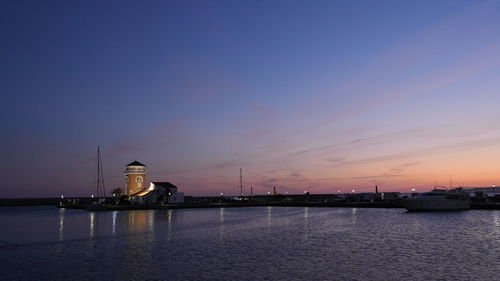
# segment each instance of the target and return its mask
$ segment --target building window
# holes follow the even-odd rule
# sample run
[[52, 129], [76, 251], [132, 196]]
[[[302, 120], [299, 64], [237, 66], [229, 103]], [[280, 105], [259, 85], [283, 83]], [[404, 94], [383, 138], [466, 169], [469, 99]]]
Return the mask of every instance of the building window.
[[137, 176], [136, 178], [136, 182], [139, 183], [143, 182], [143, 180], [142, 176]]

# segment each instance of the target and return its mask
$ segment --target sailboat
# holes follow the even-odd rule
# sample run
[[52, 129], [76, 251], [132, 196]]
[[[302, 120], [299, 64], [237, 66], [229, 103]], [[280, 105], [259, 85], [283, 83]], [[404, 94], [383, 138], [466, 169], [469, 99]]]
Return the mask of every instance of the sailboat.
[[56, 207], [62, 208], [85, 209], [91, 205], [96, 206], [103, 205], [106, 200], [106, 194], [104, 178], [103, 170], [102, 161], [100, 153], [100, 148], [98, 145], [97, 152], [97, 168], [96, 191], [95, 195], [92, 193], [92, 201], [89, 206], [89, 200], [83, 199], [84, 202], [80, 202], [80, 198], [69, 198], [65, 199], [61, 195], [61, 200]]

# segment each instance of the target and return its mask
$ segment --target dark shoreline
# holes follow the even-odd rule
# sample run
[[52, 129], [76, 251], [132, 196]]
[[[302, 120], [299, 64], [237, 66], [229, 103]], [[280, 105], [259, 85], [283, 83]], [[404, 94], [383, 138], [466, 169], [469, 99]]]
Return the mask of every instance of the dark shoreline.
[[[115, 205], [111, 204], [99, 205], [92, 205], [91, 203], [94, 199], [90, 197], [82, 197], [73, 199], [79, 199], [80, 204], [71, 206], [60, 206], [61, 198], [7, 198], [0, 199], [0, 207], [31, 206], [54, 206], [72, 209], [86, 209], [98, 211], [117, 210], [137, 210], [160, 209], [184, 209], [217, 208], [250, 207], [275, 206], [286, 207], [340, 207], [363, 208], [403, 208], [398, 200], [367, 202], [351, 202], [347, 201], [335, 202], [314, 202], [296, 201], [292, 202], [280, 201], [248, 201], [218, 202], [193, 202], [177, 204], [159, 205]], [[471, 202], [471, 209], [496, 210], [500, 210], [500, 203], [478, 202]]]
[[82, 206], [68, 206], [67, 208], [83, 209], [84, 208], [90, 211], [101, 211], [124, 210], [163, 209], [191, 209], [214, 208], [226, 208], [249, 207], [270, 207], [274, 206], [279, 207], [344, 207], [367, 208], [402, 208], [399, 202], [342, 202], [330, 203], [308, 202], [223, 202], [221, 203], [187, 203], [179, 204], [157, 205], [91, 205], [86, 207]]
[[[353, 208], [393, 208], [404, 209], [398, 200], [393, 202], [339, 202], [331, 203], [309, 202], [249, 202], [227, 203], [206, 203], [186, 204], [154, 205], [128, 205], [123, 206], [117, 205], [102, 205], [83, 207], [82, 206], [68, 207], [69, 208], [86, 209], [90, 211], [103, 211], [126, 210], [141, 210], [158, 209], [162, 210], [175, 209], [190, 209], [213, 208], [258, 207], [309, 207], [321, 207], [340, 208], [344, 207]], [[500, 203], [474, 203], [470, 205], [472, 210], [480, 209], [485, 210], [500, 210]]]
[[57, 205], [61, 199], [62, 198], [0, 198], [0, 205], [1, 207], [10, 206], [34, 206], [53, 205]]

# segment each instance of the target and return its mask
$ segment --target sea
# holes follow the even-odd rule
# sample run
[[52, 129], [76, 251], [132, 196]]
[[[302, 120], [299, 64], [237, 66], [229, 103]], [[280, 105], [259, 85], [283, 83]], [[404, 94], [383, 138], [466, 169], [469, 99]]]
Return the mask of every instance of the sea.
[[0, 280], [310, 280], [500, 280], [500, 210], [479, 210], [436, 212], [407, 212], [403, 209], [304, 207], [259, 207], [89, 212], [85, 210], [61, 209], [50, 206], [31, 207], [0, 207]]

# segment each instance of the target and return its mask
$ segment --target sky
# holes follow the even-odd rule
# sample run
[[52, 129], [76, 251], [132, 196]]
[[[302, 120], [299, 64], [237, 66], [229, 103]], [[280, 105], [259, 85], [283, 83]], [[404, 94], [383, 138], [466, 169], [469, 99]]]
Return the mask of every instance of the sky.
[[86, 196], [95, 193], [97, 149], [100, 145], [106, 188], [125, 187], [123, 166], [135, 160], [147, 165], [149, 181], [168, 181], [178, 186], [180, 192], [195, 196], [236, 195], [240, 192], [240, 167], [243, 171], [243, 193], [266, 194], [275, 187], [279, 193], [302, 193], [373, 192], [377, 184], [380, 191], [428, 191], [435, 185], [454, 186], [489, 186], [500, 183], [500, 78], [500, 1], [409, 1], [346, 1], [239, 0], [225, 1], [43, 1], [5, 0], [0, 2], [0, 26], [1, 160], [0, 167], [5, 176], [0, 184], [1, 197], [31, 197]]

